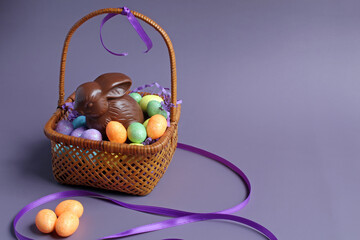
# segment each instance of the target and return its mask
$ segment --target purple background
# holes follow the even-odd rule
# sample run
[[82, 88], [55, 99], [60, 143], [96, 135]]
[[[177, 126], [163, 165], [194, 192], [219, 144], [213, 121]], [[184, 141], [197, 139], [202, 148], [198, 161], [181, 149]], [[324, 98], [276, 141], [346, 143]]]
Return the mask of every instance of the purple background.
[[[0, 233], [3, 239], [15, 238], [11, 231], [11, 222], [16, 213], [28, 203], [47, 194], [76, 188], [57, 184], [52, 176], [49, 140], [43, 135], [43, 126], [56, 109], [61, 49], [66, 33], [75, 22], [90, 11], [107, 7], [127, 6], [152, 18], [168, 32], [175, 46], [178, 68], [178, 95], [183, 101], [179, 135], [179, 141], [209, 150], [232, 161], [248, 175], [253, 187], [253, 195], [249, 205], [236, 215], [249, 218], [267, 227], [280, 239], [355, 239], [360, 222], [359, 162], [360, 152], [360, 29], [360, 1], [317, 1], [310, 0], [302, 1], [217, 1], [213, 0], [183, 1], [69, 1], [0, 1], [0, 49], [1, 157], [0, 179], [1, 195]], [[65, 86], [67, 96], [81, 83], [92, 80], [102, 73], [114, 71], [124, 72], [132, 78], [135, 86], [156, 81], [165, 86], [169, 86], [169, 67], [167, 50], [160, 36], [143, 23], [155, 46], [148, 54], [142, 54], [146, 47], [124, 17], [113, 18], [104, 28], [104, 38], [108, 46], [115, 51], [129, 51], [129, 57], [118, 57], [110, 55], [100, 46], [98, 32], [101, 16], [89, 21], [76, 32], [69, 49]], [[145, 197], [135, 197], [113, 192], [93, 190], [127, 202], [170, 207], [184, 210], [208, 212], [229, 208], [243, 199], [245, 192], [244, 186], [235, 175], [221, 165], [178, 149], [168, 171], [153, 192]], [[80, 198], [86, 208], [78, 230], [70, 239], [92, 239], [111, 234], [166, 218], [136, 212], [114, 206], [95, 199]], [[204, 239], [264, 239], [261, 235], [240, 225], [221, 221], [207, 221], [128, 238], [131, 239], [158, 239], [167, 238]], [[50, 239], [34, 230], [34, 217], [37, 211], [31, 211], [19, 224], [19, 231], [35, 239]], [[58, 202], [53, 202], [43, 207], [54, 208]]]

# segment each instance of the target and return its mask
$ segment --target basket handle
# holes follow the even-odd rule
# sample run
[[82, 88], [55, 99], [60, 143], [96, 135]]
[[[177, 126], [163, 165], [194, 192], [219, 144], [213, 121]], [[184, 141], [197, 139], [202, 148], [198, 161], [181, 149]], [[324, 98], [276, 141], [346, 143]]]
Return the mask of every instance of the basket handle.
[[[160, 33], [167, 46], [170, 60], [171, 80], [171, 101], [174, 106], [170, 110], [170, 118], [171, 122], [175, 121], [175, 108], [177, 104], [177, 83], [176, 64], [175, 53], [170, 39], [165, 30], [156, 23], [151, 19], [144, 15], [135, 11], [130, 11], [136, 18], [140, 19], [145, 22], [151, 26]], [[85, 22], [90, 19], [96, 16], [103, 14], [112, 13], [119, 14], [124, 10], [120, 8], [106, 8], [104, 9], [97, 10], [88, 14], [82, 18], [72, 26], [65, 39], [62, 53], [61, 62], [59, 84], [59, 94], [58, 107], [61, 107], [64, 103], [64, 90], [65, 70], [66, 60], [67, 56], [68, 48], [71, 38], [76, 30]]]

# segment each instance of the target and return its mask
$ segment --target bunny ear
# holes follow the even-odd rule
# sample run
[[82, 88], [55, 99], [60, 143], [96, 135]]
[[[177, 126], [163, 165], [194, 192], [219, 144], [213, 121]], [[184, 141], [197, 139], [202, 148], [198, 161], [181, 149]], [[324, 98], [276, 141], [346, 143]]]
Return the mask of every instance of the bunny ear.
[[131, 82], [124, 82], [116, 85], [111, 89], [110, 89], [106, 95], [109, 98], [117, 98], [123, 96], [129, 89], [131, 85]]
[[102, 75], [95, 80], [95, 81], [99, 83], [101, 87], [103, 92], [106, 96], [108, 98], [118, 98], [122, 96], [130, 89], [132, 82], [130, 78], [124, 74], [118, 73], [108, 73]]

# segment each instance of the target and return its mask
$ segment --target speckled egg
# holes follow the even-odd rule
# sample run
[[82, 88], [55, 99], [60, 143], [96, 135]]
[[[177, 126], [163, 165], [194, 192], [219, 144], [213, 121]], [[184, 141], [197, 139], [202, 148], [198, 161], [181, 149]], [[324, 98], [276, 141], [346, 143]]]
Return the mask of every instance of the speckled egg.
[[59, 216], [63, 213], [67, 211], [69, 211], [73, 213], [79, 218], [82, 216], [84, 210], [83, 206], [79, 201], [75, 200], [65, 200], [58, 204], [55, 210], [56, 215]]
[[57, 218], [55, 213], [52, 210], [48, 209], [44, 209], [40, 211], [39, 211], [36, 216], [35, 221], [36, 226], [40, 232], [45, 233], [49, 233], [53, 231], [54, 230]]
[[71, 133], [74, 129], [74, 128], [71, 122], [67, 120], [60, 120], [57, 124], [55, 131], [62, 134], [68, 135], [72, 134]]
[[150, 118], [146, 128], [147, 134], [149, 138], [155, 139], [159, 138], [165, 133], [167, 126], [167, 121], [164, 116], [163, 116], [159, 114], [155, 115]]
[[73, 213], [69, 211], [66, 211], [61, 214], [56, 221], [55, 230], [58, 235], [62, 237], [67, 237], [73, 234], [77, 229], [79, 225], [79, 218]]
[[133, 123], [128, 127], [127, 132], [129, 140], [134, 143], [139, 143], [143, 142], [146, 138], [147, 137], [146, 130], [143, 124], [136, 122], [134, 123]]
[[86, 117], [84, 116], [80, 116], [78, 117], [72, 121], [72, 122], [74, 129], [84, 126], [85, 128], [86, 124]]
[[81, 136], [83, 132], [87, 130], [88, 129], [84, 127], [80, 127], [75, 129], [71, 132], [70, 136], [79, 137]]
[[147, 106], [147, 112], [149, 117], [151, 117], [157, 114], [161, 114], [162, 115], [166, 118], [167, 118], [167, 113], [163, 108], [160, 102], [156, 100], [150, 100]]
[[128, 94], [139, 103], [142, 98], [142, 96], [138, 93], [135, 92]]
[[163, 100], [162, 98], [156, 95], [147, 95], [145, 96], [141, 99], [139, 103], [142, 110], [145, 112], [147, 111], [147, 106], [150, 101], [155, 100], [159, 102], [162, 102]]
[[106, 129], [106, 134], [108, 138], [111, 142], [121, 143], [125, 143], [125, 142], [127, 139], [127, 131], [125, 127], [119, 122], [115, 121], [111, 121], [107, 124]]
[[94, 129], [89, 129], [87, 130], [86, 130], [82, 133], [80, 137], [86, 139], [98, 141], [101, 141], [102, 139], [102, 135], [98, 130]]

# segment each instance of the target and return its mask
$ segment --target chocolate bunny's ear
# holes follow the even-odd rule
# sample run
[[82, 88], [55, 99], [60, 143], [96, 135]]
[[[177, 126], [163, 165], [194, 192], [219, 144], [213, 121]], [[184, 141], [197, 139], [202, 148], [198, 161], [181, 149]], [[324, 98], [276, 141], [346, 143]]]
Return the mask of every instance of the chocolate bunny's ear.
[[109, 98], [117, 98], [122, 96], [129, 90], [131, 85], [131, 80], [130, 82], [126, 81], [126, 82], [124, 81], [115, 85], [107, 92], [106, 97]]
[[103, 92], [107, 98], [118, 98], [122, 96], [130, 89], [132, 82], [130, 78], [124, 74], [120, 73], [108, 73], [102, 75], [95, 80], [95, 81], [99, 83], [101, 87]]

